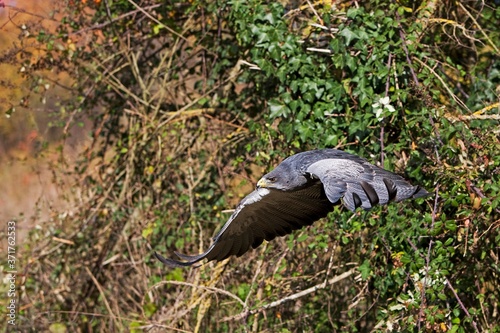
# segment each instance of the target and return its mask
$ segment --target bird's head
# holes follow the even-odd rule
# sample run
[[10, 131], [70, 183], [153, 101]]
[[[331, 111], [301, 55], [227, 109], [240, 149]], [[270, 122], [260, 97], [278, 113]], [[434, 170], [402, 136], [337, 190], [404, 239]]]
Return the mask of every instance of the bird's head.
[[287, 163], [282, 163], [276, 168], [267, 174], [262, 177], [257, 183], [257, 188], [262, 188], [275, 189], [285, 191], [295, 190], [301, 187], [307, 183], [307, 179], [288, 165]]
[[274, 176], [269, 176], [271, 175], [267, 174], [261, 178], [257, 183], [257, 188], [276, 188], [278, 177]]

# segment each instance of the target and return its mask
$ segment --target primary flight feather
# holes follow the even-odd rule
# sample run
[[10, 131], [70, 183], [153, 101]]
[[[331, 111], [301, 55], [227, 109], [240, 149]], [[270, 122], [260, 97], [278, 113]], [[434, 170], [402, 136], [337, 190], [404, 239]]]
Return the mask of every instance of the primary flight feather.
[[323, 149], [303, 152], [288, 157], [272, 171], [265, 175], [258, 181], [256, 190], [244, 198], [213, 240], [212, 244], [205, 252], [198, 255], [186, 255], [175, 252], [181, 260], [167, 259], [156, 253], [156, 257], [165, 264], [171, 267], [189, 266], [204, 259], [221, 261], [232, 255], [241, 256], [251, 248], [256, 248], [265, 240], [270, 241], [277, 236], [283, 236], [312, 223], [331, 212], [334, 206], [341, 203], [352, 212], [359, 207], [367, 210], [378, 204], [386, 204], [391, 201], [400, 201], [406, 199], [423, 197], [429, 194], [424, 188], [412, 185], [400, 176], [376, 166], [358, 156], [335, 149]]

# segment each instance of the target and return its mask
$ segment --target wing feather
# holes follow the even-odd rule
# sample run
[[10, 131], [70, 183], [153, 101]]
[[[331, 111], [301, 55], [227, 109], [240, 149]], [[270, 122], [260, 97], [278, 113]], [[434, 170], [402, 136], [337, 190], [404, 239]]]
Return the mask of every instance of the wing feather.
[[418, 186], [414, 186], [398, 175], [371, 164], [363, 158], [343, 152], [336, 151], [331, 153], [331, 155], [312, 163], [306, 168], [305, 173], [319, 179], [324, 185], [326, 195], [333, 204], [343, 198], [343, 205], [352, 211], [359, 207], [367, 210], [378, 204], [386, 204], [390, 201], [400, 201], [405, 199], [422, 197], [428, 195], [428, 192]]
[[370, 203], [371, 208], [379, 203], [379, 197], [376, 191], [373, 186], [369, 183], [361, 179], [360, 184], [366, 195]]
[[316, 220], [325, 216], [333, 209], [333, 205], [328, 199], [324, 192], [323, 185], [318, 181], [313, 181], [308, 186], [294, 191], [283, 191], [259, 188], [246, 197], [242, 201], [218, 234], [214, 237], [214, 241], [207, 251], [198, 255], [187, 255], [176, 253], [181, 260], [168, 259], [156, 254], [159, 260], [171, 267], [189, 266], [204, 259], [220, 261], [232, 255], [240, 256], [245, 253], [251, 248], [255, 248], [261, 244], [265, 238], [268, 242], [278, 236], [284, 236], [292, 231], [311, 224]]
[[226, 240], [221, 240], [223, 241], [218, 242], [212, 251], [208, 252], [206, 256], [209, 261], [215, 259], [219, 256], [224, 258], [228, 257], [230, 252], [232, 248], [233, 243], [230, 242]]
[[249, 230], [246, 234], [242, 234], [241, 239], [241, 246], [239, 250], [235, 255], [238, 257], [239, 257], [245, 253], [246, 253], [249, 248], [250, 248], [250, 244], [249, 237], [252, 233], [251, 234], [251, 230]]

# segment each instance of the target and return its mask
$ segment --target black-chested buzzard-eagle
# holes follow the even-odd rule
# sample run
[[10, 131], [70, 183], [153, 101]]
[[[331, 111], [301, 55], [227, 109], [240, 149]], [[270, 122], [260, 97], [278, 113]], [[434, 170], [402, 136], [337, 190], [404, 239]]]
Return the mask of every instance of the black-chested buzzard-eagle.
[[352, 211], [359, 207], [367, 210], [378, 204], [384, 205], [391, 201], [399, 201], [411, 198], [423, 197], [429, 194], [425, 189], [412, 185], [400, 176], [371, 164], [361, 157], [337, 149], [323, 149], [303, 152], [288, 157], [272, 171], [265, 175], [258, 181], [256, 189], [242, 200], [214, 239], [207, 251], [198, 255], [186, 255], [175, 252], [181, 260], [168, 259], [154, 253], [159, 260], [170, 267], [189, 266], [204, 259], [220, 261], [232, 255], [241, 256], [251, 248], [257, 248], [264, 240], [271, 241], [277, 236], [283, 236], [312, 223], [331, 212], [334, 206], [342, 202], [345, 207]]

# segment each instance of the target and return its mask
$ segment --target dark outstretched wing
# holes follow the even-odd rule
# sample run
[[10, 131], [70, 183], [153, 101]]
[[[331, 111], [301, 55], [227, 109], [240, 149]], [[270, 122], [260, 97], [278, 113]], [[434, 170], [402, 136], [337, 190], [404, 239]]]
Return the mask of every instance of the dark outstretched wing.
[[333, 205], [326, 196], [321, 182], [316, 181], [303, 188], [293, 191], [283, 191], [261, 188], [257, 189], [242, 200], [232, 215], [214, 239], [212, 244], [206, 252], [193, 256], [176, 253], [183, 261], [164, 258], [155, 252], [156, 257], [165, 264], [172, 267], [189, 266], [204, 259], [220, 261], [232, 255], [241, 256], [251, 248], [256, 248], [265, 240], [269, 241], [278, 236], [283, 236], [290, 233], [294, 230], [310, 224], [323, 217], [333, 210]]
[[390, 201], [400, 201], [405, 199], [423, 197], [429, 194], [426, 190], [418, 186], [413, 186], [402, 177], [389, 171], [380, 168], [359, 157], [345, 153], [345, 158], [326, 158], [311, 164], [306, 171], [314, 177], [320, 179], [324, 186], [325, 192], [331, 202], [337, 202], [342, 198], [343, 203], [349, 210], [353, 211], [357, 208], [369, 209], [378, 204], [386, 204]]

